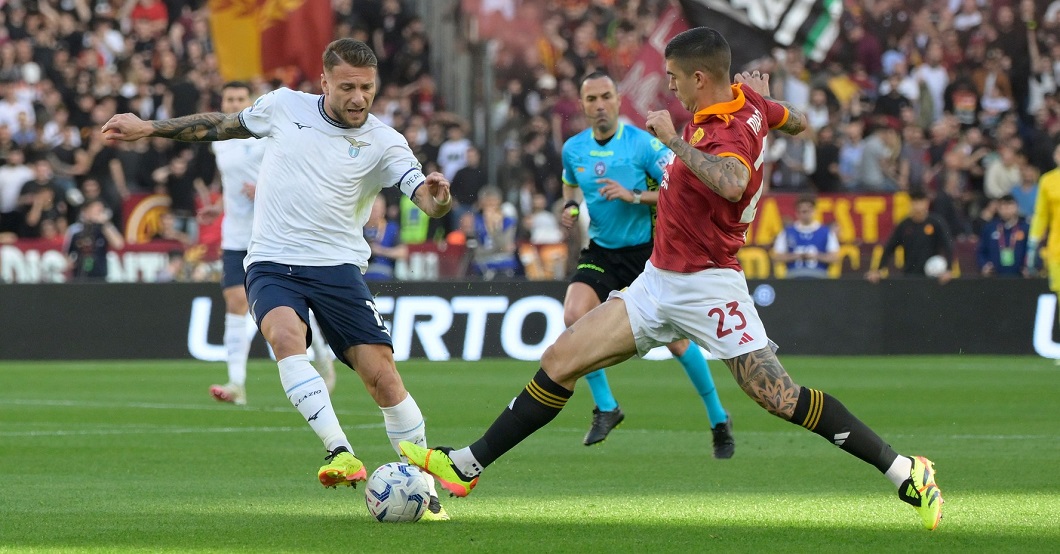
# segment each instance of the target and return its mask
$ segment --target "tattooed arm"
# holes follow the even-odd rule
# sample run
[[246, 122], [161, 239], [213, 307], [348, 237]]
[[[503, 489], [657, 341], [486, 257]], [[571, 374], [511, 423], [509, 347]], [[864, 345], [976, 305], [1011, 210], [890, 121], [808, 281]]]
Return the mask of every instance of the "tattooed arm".
[[670, 114], [667, 110], [649, 112], [646, 119], [646, 128], [662, 142], [667, 145], [704, 184], [716, 193], [731, 202], [738, 202], [742, 197], [750, 178], [750, 171], [737, 158], [728, 156], [717, 156], [697, 150], [684, 140], [675, 131]]
[[737, 202], [742, 198], [750, 178], [750, 173], [747, 167], [737, 158], [730, 156], [717, 156], [698, 150], [685, 141], [679, 136], [675, 136], [665, 143], [704, 184], [716, 193], [731, 202]]
[[217, 141], [240, 138], [250, 138], [254, 136], [241, 124], [237, 113], [228, 114], [218, 113], [204, 113], [157, 121], [144, 121], [133, 114], [127, 113], [115, 115], [102, 128], [105, 138], [113, 140], [133, 141], [152, 136], [190, 142]]
[[789, 115], [785, 122], [775, 129], [790, 135], [797, 135], [809, 127], [807, 115], [801, 110], [795, 107], [791, 103], [784, 101], [780, 101], [767, 97], [766, 100], [780, 105], [787, 109]]
[[734, 77], [734, 81], [745, 85], [761, 95], [769, 102], [782, 106], [787, 110], [788, 116], [784, 123], [774, 128], [790, 135], [797, 135], [808, 127], [808, 119], [805, 113], [788, 102], [773, 99], [770, 94], [769, 74], [754, 71], [738, 73]]

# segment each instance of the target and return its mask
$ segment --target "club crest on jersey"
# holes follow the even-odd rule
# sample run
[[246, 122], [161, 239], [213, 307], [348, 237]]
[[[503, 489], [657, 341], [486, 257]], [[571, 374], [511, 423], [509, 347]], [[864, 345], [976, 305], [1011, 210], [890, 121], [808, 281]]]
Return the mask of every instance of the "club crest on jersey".
[[594, 167], [594, 171], [597, 176], [603, 176], [606, 172], [606, 165], [603, 161], [598, 161]]
[[701, 127], [696, 129], [689, 142], [690, 145], [695, 146], [704, 136], [704, 132]]
[[369, 143], [360, 141], [357, 139], [350, 137], [344, 137], [351, 145], [348, 151], [351, 158], [356, 158], [359, 154], [361, 148], [366, 147], [372, 145]]

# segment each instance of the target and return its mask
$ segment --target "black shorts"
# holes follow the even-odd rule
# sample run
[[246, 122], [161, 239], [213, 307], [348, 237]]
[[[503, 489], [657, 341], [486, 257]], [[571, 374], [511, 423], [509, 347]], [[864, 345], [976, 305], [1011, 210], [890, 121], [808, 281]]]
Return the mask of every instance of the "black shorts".
[[642, 273], [653, 250], [653, 242], [615, 249], [603, 248], [591, 240], [588, 247], [581, 251], [577, 267], [570, 282], [582, 282], [593, 288], [601, 302], [606, 301], [611, 291], [626, 288]]
[[362, 344], [383, 344], [393, 348], [390, 333], [380, 315], [358, 267], [351, 264], [335, 266], [291, 266], [267, 262], [256, 262], [248, 267], [246, 283], [251, 313], [260, 329], [262, 319], [272, 309], [282, 306], [291, 307], [306, 324], [307, 345], [312, 344], [312, 332], [309, 320], [309, 309], [313, 312], [327, 341], [338, 359], [349, 365], [344, 353], [349, 347]]

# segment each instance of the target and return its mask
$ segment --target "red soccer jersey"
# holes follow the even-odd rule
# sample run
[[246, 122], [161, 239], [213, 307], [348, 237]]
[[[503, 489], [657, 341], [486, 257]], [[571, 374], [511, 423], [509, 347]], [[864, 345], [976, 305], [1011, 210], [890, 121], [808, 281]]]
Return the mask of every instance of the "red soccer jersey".
[[728, 268], [742, 270], [735, 254], [744, 245], [746, 229], [755, 216], [762, 191], [762, 166], [764, 159], [764, 141], [769, 130], [785, 123], [789, 115], [786, 108], [739, 84], [731, 87], [735, 98], [697, 111], [682, 137], [698, 150], [717, 156], [733, 156], [748, 168], [751, 176], [742, 198], [737, 202], [730, 202], [709, 188], [676, 155], [667, 167], [660, 187], [657, 208], [657, 228], [651, 263], [660, 269], [683, 273], [690, 273], [710, 268]]

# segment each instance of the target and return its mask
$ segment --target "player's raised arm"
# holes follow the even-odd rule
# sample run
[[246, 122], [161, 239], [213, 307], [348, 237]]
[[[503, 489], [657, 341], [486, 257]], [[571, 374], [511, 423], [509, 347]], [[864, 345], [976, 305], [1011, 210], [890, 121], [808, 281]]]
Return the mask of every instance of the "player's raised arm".
[[769, 74], [754, 71], [741, 73], [734, 75], [734, 82], [744, 84], [765, 98], [772, 109], [767, 110], [766, 117], [771, 129], [775, 129], [790, 135], [797, 135], [808, 127], [808, 119], [805, 113], [792, 105], [791, 103], [774, 99], [770, 97]]
[[131, 113], [117, 114], [101, 127], [105, 137], [111, 140], [134, 141], [147, 137], [160, 137], [189, 142], [201, 142], [251, 138], [255, 136], [239, 121], [238, 113], [227, 114], [219, 113], [204, 113], [157, 121], [152, 120], [146, 121]]
[[699, 179], [713, 191], [731, 202], [737, 202], [741, 199], [751, 177], [749, 169], [737, 158], [730, 156], [718, 156], [698, 150], [680, 137], [675, 131], [669, 111], [663, 110], [649, 112], [646, 121], [646, 128], [674, 152]]

